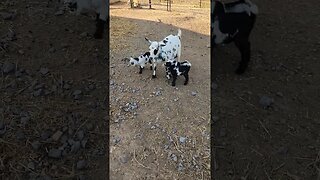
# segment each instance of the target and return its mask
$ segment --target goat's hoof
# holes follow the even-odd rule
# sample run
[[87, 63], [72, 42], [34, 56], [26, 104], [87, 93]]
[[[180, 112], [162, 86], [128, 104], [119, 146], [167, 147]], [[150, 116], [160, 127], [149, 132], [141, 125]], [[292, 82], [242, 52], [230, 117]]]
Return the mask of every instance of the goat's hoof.
[[244, 73], [245, 71], [245, 69], [239, 68], [234, 72], [239, 75], [240, 75]]
[[187, 85], [188, 83], [189, 82], [185, 82], [184, 85]]
[[150, 67], [150, 71], [151, 70], [154, 68]]
[[152, 75], [153, 80], [155, 77], [156, 79], [156, 75]]
[[170, 84], [173, 86], [175, 86], [175, 84]]
[[139, 72], [139, 74], [142, 74], [142, 72]]
[[95, 39], [102, 39], [103, 38], [103, 34], [99, 33], [95, 33], [94, 36]]

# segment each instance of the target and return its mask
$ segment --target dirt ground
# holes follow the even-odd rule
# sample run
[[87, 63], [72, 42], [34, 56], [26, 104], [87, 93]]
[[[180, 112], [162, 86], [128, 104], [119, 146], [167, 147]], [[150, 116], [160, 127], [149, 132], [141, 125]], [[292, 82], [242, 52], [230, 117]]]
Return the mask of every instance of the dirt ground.
[[[110, 33], [110, 134], [110, 179], [210, 179], [210, 70], [209, 25], [209, 9], [204, 9], [181, 7], [177, 7], [171, 12], [155, 8], [154, 10], [144, 9], [129, 9], [125, 3], [119, 3], [110, 6]], [[187, 59], [192, 63], [189, 85], [183, 86], [183, 77], [178, 78], [176, 87], [172, 87], [165, 77], [164, 67], [160, 65], [157, 69], [157, 78], [151, 79], [152, 71], [146, 68], [142, 74], [138, 74], [139, 68], [128, 66], [128, 62], [125, 58], [136, 56], [148, 51], [149, 43], [143, 38], [160, 41], [170, 34], [176, 34], [179, 27], [182, 31], [182, 60]]]
[[[319, 51], [320, 43], [320, 23], [320, 12], [316, 7], [320, 7], [320, 2], [315, 0], [299, 1], [284, 0], [280, 1], [271, 1], [253, 0], [258, 5], [260, 13], [251, 37], [252, 47], [252, 61], [246, 74], [242, 76], [238, 76], [233, 73], [240, 58], [238, 51], [233, 44], [228, 46], [216, 48], [212, 55], [213, 59], [212, 66], [214, 88], [212, 96], [213, 100], [213, 140], [214, 144], [212, 148], [214, 155], [212, 159], [215, 165], [214, 174], [215, 179], [296, 179], [320, 179], [320, 126], [319, 115], [320, 90], [319, 81], [320, 55]], [[269, 108], [263, 108], [260, 101], [263, 96], [274, 100]]]
[[56, 1], [0, 1], [0, 68], [1, 74], [0, 99], [0, 179], [105, 179], [107, 172], [107, 118], [107, 75], [108, 77], [106, 38], [102, 40], [95, 40], [92, 36], [95, 26], [94, 19], [86, 16], [75, 16], [67, 11], [59, 10], [62, 5]]

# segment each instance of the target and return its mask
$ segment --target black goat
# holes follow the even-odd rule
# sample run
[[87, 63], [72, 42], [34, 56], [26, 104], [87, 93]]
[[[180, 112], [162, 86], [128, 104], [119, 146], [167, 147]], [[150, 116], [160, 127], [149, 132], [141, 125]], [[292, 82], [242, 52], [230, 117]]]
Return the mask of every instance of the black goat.
[[253, 4], [248, 0], [240, 0], [235, 2], [227, 3], [223, 3], [219, 1], [215, 0], [212, 5], [213, 5], [213, 12], [212, 16], [213, 22], [212, 28], [213, 38], [213, 48], [218, 44], [226, 44], [234, 42], [236, 46], [239, 50], [241, 54], [241, 60], [238, 67], [236, 71], [237, 74], [243, 74], [247, 68], [250, 60], [251, 53], [251, 49], [249, 40], [249, 36], [254, 26], [256, 19], [256, 15], [258, 14], [258, 10], [257, 6]]

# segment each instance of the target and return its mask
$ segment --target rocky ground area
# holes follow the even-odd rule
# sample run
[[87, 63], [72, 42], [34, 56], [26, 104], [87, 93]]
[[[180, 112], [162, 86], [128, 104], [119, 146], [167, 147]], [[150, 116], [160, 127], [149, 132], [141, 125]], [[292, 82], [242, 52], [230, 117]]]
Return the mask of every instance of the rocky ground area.
[[233, 44], [218, 48], [213, 52], [212, 71], [214, 76], [213, 83], [215, 88], [212, 93], [213, 103], [213, 125], [211, 130], [214, 134], [212, 150], [214, 151], [213, 162], [215, 166], [214, 176], [218, 179], [315, 179], [320, 179], [320, 153], [320, 124], [319, 117], [320, 87], [319, 81], [320, 77], [318, 71], [320, 67], [320, 40], [317, 34], [320, 30], [319, 20], [320, 16], [319, 11], [315, 8], [320, 6], [320, 2], [315, 0], [301, 1], [269, 1], [255, 0], [260, 12], [251, 37], [252, 47], [252, 61], [248, 72], [242, 76], [238, 76], [234, 73], [240, 57], [238, 51]]
[[[192, 8], [185, 6], [173, 6], [172, 13], [154, 5], [154, 9], [129, 9], [125, 3], [111, 5], [110, 10], [111, 17], [110, 38], [110, 121], [110, 179], [210, 179], [210, 75], [209, 20], [209, 9]], [[128, 57], [140, 55], [148, 50], [149, 43], [143, 38], [147, 37], [152, 40], [161, 40], [170, 34], [176, 34], [179, 27], [182, 31], [182, 60], [187, 59], [192, 63], [189, 85], [183, 86], [184, 77], [179, 77], [175, 88], [166, 80], [164, 66], [157, 65], [157, 78], [151, 79], [152, 71], [147, 67], [142, 74], [138, 74], [139, 68], [128, 66]]]
[[100, 179], [106, 177], [107, 155], [106, 147], [107, 141], [107, 98], [106, 93], [108, 85], [107, 80], [108, 71], [107, 66], [108, 60], [107, 55], [106, 40], [95, 40], [92, 36], [95, 26], [94, 18], [87, 16], [76, 16], [63, 7], [58, 1], [0, 1], [0, 8], [0, 98], [0, 179]]

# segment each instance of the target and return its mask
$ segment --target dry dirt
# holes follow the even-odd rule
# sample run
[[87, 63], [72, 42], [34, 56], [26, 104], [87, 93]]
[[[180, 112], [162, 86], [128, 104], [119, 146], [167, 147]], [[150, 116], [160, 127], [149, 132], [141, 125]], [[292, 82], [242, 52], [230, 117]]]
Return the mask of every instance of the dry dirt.
[[[110, 139], [110, 179], [114, 180], [123, 179], [210, 179], [210, 73], [209, 22], [209, 9], [188, 8], [184, 6], [172, 8], [172, 12], [168, 12], [155, 6], [153, 10], [145, 9], [129, 9], [125, 3], [110, 5], [110, 35]], [[137, 56], [147, 51], [149, 45], [145, 39], [146, 35], [149, 39], [160, 41], [168, 35], [177, 33], [179, 27], [182, 31], [182, 59], [188, 59], [192, 65], [190, 72], [190, 81], [188, 85], [183, 85], [183, 77], [178, 78], [176, 87], [172, 87], [166, 79], [164, 67], [160, 65], [157, 70], [157, 78], [151, 79], [152, 71], [146, 68], [142, 74], [138, 74], [138, 67], [128, 67], [125, 58], [132, 56]]]
[[[281, 1], [270, 1], [254, 0], [260, 11], [251, 37], [252, 47], [252, 61], [246, 74], [242, 76], [238, 76], [233, 73], [241, 56], [233, 44], [215, 49], [213, 53], [212, 71], [214, 77], [215, 89], [212, 94], [213, 102], [213, 125], [211, 130], [214, 134], [213, 139], [214, 144], [212, 148], [214, 155], [212, 159], [215, 164], [214, 175], [217, 179], [300, 179], [316, 180], [320, 178], [320, 130], [319, 112], [320, 92], [319, 80], [320, 56], [319, 50], [320, 44], [320, 23], [320, 12], [316, 7], [320, 7], [320, 2], [316, 0], [298, 1], [285, 0]], [[264, 95], [274, 100], [270, 107], [264, 109], [259, 101]]]
[[86, 179], [105, 179], [107, 167], [107, 121], [106, 117], [108, 104], [106, 103], [107, 81], [108, 72], [107, 65], [107, 50], [106, 46], [107, 36], [102, 40], [95, 40], [92, 36], [95, 26], [94, 19], [86, 16], [76, 16], [66, 11], [58, 12], [61, 5], [56, 1], [0, 1], [0, 82], [0, 179]]

